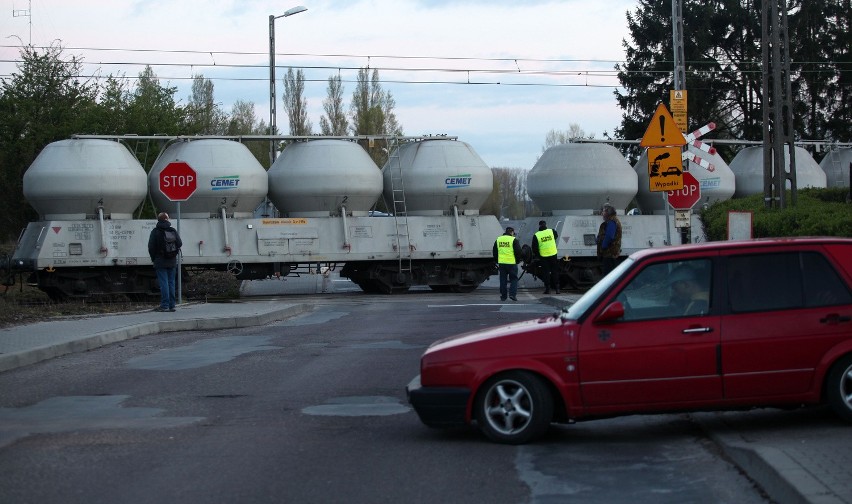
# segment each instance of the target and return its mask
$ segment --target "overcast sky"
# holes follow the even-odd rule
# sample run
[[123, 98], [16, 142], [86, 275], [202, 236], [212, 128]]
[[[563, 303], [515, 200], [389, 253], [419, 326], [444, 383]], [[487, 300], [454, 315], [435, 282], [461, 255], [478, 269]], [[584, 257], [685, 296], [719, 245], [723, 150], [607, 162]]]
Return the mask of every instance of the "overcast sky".
[[279, 130], [288, 134], [287, 118], [280, 101], [284, 91], [281, 79], [288, 66], [304, 69], [310, 119], [317, 133], [329, 76], [339, 74], [343, 80], [347, 111], [358, 67], [378, 68], [384, 89], [391, 92], [396, 102], [396, 117], [407, 135], [448, 134], [470, 144], [491, 167], [531, 168], [541, 153], [548, 130], [567, 130], [572, 122], [599, 138], [619, 125], [621, 116], [613, 94], [618, 82], [612, 66], [624, 59], [623, 40], [627, 38], [626, 11], [635, 9], [635, 0], [506, 1], [502, 0], [364, 0], [350, 1], [284, 0], [0, 0], [0, 77], [12, 74], [20, 43], [43, 46], [59, 40], [68, 53], [82, 56], [89, 73], [137, 75], [149, 63], [163, 83], [178, 87], [177, 98], [185, 103], [190, 93], [192, 75], [202, 74], [214, 82], [216, 99], [228, 113], [236, 99], [255, 102], [258, 118], [269, 119], [269, 18], [301, 4], [309, 10], [275, 21]]

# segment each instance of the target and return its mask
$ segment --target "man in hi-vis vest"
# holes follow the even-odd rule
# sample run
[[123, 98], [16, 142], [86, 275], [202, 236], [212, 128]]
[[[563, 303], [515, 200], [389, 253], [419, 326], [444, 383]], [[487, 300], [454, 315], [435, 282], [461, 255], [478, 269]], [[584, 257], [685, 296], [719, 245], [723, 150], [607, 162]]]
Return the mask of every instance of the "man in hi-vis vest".
[[493, 257], [498, 262], [499, 280], [501, 301], [506, 301], [507, 297], [513, 301], [517, 301], [518, 273], [518, 269], [517, 264], [520, 260], [522, 256], [521, 246], [515, 236], [515, 230], [511, 227], [507, 227], [505, 233], [496, 239], [493, 249]]
[[532, 242], [532, 247], [533, 257], [539, 257], [542, 267], [542, 272], [541, 279], [545, 285], [545, 289], [544, 294], [549, 294], [552, 287], [556, 294], [560, 294], [559, 273], [559, 267], [557, 255], [557, 243], [558, 233], [554, 230], [547, 228], [546, 221], [543, 220], [539, 222], [539, 231], [535, 233]]

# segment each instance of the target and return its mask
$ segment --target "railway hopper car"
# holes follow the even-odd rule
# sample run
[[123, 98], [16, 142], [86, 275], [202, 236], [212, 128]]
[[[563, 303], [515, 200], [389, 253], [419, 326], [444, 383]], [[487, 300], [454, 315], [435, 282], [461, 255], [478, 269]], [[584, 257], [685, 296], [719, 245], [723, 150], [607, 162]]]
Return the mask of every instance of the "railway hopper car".
[[[461, 292], [473, 290], [493, 273], [492, 244], [501, 231], [495, 216], [479, 215], [479, 208], [492, 189], [491, 171], [469, 145], [451, 138], [434, 139], [411, 138], [396, 147], [382, 173], [357, 143], [339, 139], [320, 139], [289, 144], [267, 173], [240, 142], [218, 138], [173, 138], [155, 162], [148, 175], [123, 143], [104, 139], [70, 139], [47, 145], [24, 176], [24, 193], [41, 218], [23, 230], [16, 249], [5, 265], [9, 275], [28, 272], [30, 281], [54, 298], [85, 297], [101, 294], [151, 295], [158, 289], [146, 243], [156, 220], [133, 218], [148, 192], [158, 211], [168, 211], [183, 240], [181, 263], [185, 273], [208, 269], [228, 271], [245, 281], [304, 272], [321, 265], [337, 268], [365, 291], [391, 293], [405, 290], [414, 285], [428, 285], [434, 289]], [[172, 202], [159, 190], [158, 174], [173, 161], [182, 161], [196, 170], [198, 187], [186, 201]], [[385, 190], [397, 212], [388, 217], [375, 217], [370, 210]], [[407, 207], [402, 183], [414, 194], [425, 193]], [[269, 207], [266, 197], [281, 211], [280, 215], [262, 215]], [[408, 143], [420, 146], [406, 154]], [[394, 185], [389, 190], [382, 187], [385, 180]]]

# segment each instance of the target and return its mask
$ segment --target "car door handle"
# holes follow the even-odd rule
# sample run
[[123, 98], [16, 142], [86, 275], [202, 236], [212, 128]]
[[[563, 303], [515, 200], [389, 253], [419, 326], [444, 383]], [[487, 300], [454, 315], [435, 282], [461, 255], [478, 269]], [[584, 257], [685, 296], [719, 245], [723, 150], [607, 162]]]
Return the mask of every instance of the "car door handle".
[[820, 323], [832, 324], [836, 324], [844, 322], [848, 322], [852, 321], [852, 317], [848, 316], [843, 316], [836, 314], [830, 314], [825, 317], [820, 319]]
[[708, 333], [713, 331], [714, 330], [710, 327], [698, 327], [694, 328], [691, 328], [685, 329], [681, 332], [684, 334], [693, 334]]

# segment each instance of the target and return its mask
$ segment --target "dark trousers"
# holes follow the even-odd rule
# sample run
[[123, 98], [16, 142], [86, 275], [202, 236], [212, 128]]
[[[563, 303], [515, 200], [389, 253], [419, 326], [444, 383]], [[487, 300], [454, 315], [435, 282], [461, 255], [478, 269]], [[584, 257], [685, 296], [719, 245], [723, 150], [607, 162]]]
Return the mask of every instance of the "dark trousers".
[[545, 285], [546, 290], [554, 289], [555, 290], [559, 290], [559, 269], [558, 258], [555, 254], [554, 256], [544, 257], [540, 257], [542, 269], [542, 280]]
[[170, 268], [157, 268], [155, 269], [161, 293], [160, 309], [171, 309], [175, 308], [176, 302], [176, 291], [175, 287], [176, 271], [176, 267]]
[[617, 259], [613, 257], [607, 257], [605, 256], [601, 258], [602, 264], [602, 272], [604, 276], [605, 276], [615, 268], [617, 264]]
[[516, 297], [518, 284], [518, 268], [516, 264], [506, 264], [500, 263], [498, 266], [500, 293], [502, 301], [507, 298], [507, 283], [508, 285], [508, 296], [514, 298]]

